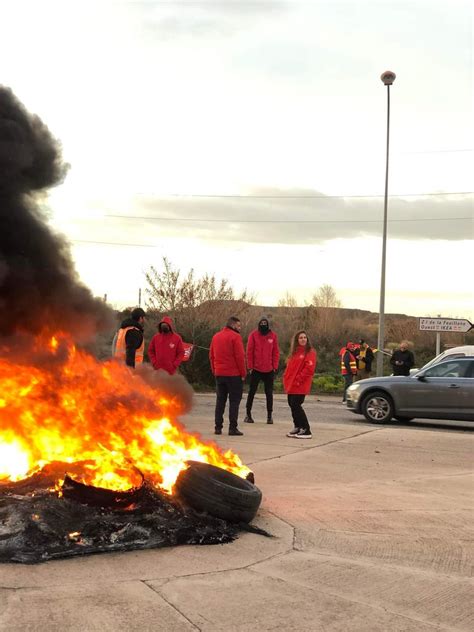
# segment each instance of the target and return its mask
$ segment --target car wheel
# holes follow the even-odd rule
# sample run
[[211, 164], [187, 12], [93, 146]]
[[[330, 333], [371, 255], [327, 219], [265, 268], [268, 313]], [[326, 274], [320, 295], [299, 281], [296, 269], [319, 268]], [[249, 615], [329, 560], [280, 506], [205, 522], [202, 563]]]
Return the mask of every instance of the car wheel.
[[216, 517], [232, 522], [250, 522], [254, 517], [260, 505], [262, 498], [262, 493], [253, 483], [221, 468], [205, 463], [193, 461], [187, 461], [189, 468], [179, 473], [175, 488], [179, 498], [193, 508], [199, 511], [204, 511]]
[[395, 419], [400, 422], [407, 422], [412, 420], [413, 418], [414, 417], [402, 416], [395, 416]]
[[362, 403], [362, 412], [367, 420], [372, 423], [384, 423], [389, 421], [392, 419], [394, 410], [393, 404], [391, 398], [385, 393], [381, 391], [375, 391], [367, 396]]

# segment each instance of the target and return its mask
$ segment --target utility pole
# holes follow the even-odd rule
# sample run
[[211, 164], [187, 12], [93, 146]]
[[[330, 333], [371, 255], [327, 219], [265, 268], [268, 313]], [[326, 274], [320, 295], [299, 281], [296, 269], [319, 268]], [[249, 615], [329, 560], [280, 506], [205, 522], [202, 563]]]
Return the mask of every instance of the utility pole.
[[138, 306], [141, 307], [141, 298], [142, 292], [141, 288], [139, 288], [138, 297]]
[[382, 352], [384, 348], [385, 308], [385, 285], [386, 263], [387, 222], [388, 212], [388, 184], [389, 162], [389, 142], [390, 120], [390, 87], [397, 76], [391, 71], [386, 71], [381, 76], [381, 80], [387, 87], [387, 117], [386, 140], [386, 159], [385, 182], [384, 205], [383, 233], [382, 246], [381, 280], [380, 291], [379, 322], [377, 347], [379, 351], [377, 355], [377, 376], [383, 376], [383, 365], [384, 355]]

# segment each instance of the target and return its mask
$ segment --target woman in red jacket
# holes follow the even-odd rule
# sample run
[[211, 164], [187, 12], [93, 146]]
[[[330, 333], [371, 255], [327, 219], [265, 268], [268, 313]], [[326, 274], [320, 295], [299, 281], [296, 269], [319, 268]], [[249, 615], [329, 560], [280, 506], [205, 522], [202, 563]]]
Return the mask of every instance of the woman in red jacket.
[[317, 358], [316, 350], [312, 346], [306, 332], [302, 330], [297, 332], [292, 339], [290, 353], [283, 379], [283, 384], [288, 397], [288, 403], [290, 407], [294, 424], [294, 429], [287, 433], [288, 437], [299, 439], [311, 439], [312, 436], [309, 423], [305, 412], [302, 407], [306, 395], [310, 393], [312, 383], [312, 379], [316, 368]]

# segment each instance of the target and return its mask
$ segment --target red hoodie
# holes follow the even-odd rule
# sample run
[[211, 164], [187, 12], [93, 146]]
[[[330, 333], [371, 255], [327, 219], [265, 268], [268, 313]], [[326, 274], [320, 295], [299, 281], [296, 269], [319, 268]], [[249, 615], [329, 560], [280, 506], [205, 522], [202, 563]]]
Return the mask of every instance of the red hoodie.
[[240, 376], [244, 379], [246, 376], [245, 355], [243, 343], [240, 333], [227, 326], [213, 336], [211, 343], [209, 355], [212, 372], [214, 376]]
[[[166, 315], [158, 325], [159, 332], [153, 336], [148, 349], [148, 355], [155, 370], [162, 369], [173, 375], [183, 360], [185, 352], [181, 336], [174, 332], [174, 327], [171, 319]], [[161, 333], [160, 326], [164, 323], [170, 327], [170, 333]]]
[[247, 364], [249, 370], [253, 369], [265, 373], [278, 370], [279, 362], [279, 355], [278, 339], [276, 333], [270, 330], [267, 334], [261, 334], [259, 330], [255, 329], [250, 333], [247, 344]]
[[316, 368], [317, 360], [317, 355], [315, 349], [311, 349], [307, 353], [304, 347], [298, 345], [297, 349], [289, 359], [283, 377], [283, 385], [287, 394], [293, 394], [306, 395], [310, 393], [312, 383], [312, 379]]

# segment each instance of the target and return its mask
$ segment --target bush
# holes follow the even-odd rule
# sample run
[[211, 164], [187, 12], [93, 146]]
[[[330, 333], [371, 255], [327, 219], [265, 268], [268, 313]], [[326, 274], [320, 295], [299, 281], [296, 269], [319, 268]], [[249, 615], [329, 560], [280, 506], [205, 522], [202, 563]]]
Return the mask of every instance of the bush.
[[313, 387], [317, 393], [342, 393], [344, 388], [344, 382], [343, 378], [339, 375], [329, 374], [324, 374], [322, 375], [317, 375], [313, 380]]

